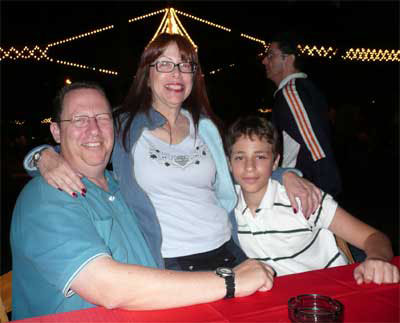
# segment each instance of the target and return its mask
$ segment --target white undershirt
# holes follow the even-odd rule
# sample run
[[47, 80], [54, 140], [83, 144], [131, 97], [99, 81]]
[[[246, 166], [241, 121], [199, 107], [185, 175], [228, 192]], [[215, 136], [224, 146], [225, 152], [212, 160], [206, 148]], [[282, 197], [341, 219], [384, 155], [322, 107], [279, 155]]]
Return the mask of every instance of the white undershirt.
[[148, 130], [144, 130], [136, 145], [133, 153], [134, 159], [134, 172], [138, 183], [148, 195], [155, 208], [161, 227], [163, 240], [161, 250], [163, 257], [177, 257], [210, 251], [217, 248], [230, 239], [231, 233], [230, 225], [226, 210], [220, 206], [216, 197], [213, 185], [216, 177], [216, 167], [208, 148], [197, 134], [196, 138], [192, 119], [189, 113], [181, 111], [190, 121], [190, 133], [180, 144], [169, 144], [156, 137]]
[[283, 139], [283, 156], [282, 163], [281, 167], [288, 168], [293, 168], [295, 167], [297, 162], [297, 158], [300, 148], [300, 144], [293, 139], [290, 135], [288, 135], [286, 131], [283, 131], [282, 135]]

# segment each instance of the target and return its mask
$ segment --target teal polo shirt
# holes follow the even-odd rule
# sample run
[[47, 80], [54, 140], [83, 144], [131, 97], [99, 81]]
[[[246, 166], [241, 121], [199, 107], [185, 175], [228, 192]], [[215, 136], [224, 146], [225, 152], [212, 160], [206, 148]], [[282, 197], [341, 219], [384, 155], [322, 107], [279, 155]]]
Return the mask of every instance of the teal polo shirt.
[[83, 181], [87, 188], [86, 198], [80, 195], [76, 199], [47, 185], [41, 176], [34, 178], [24, 187], [17, 200], [13, 215], [11, 227], [11, 242], [13, 265], [13, 319], [20, 319], [54, 313], [76, 310], [96, 306], [87, 302], [70, 289], [71, 281], [90, 261], [100, 256], [109, 255], [117, 262], [157, 267], [139, 228], [136, 217], [127, 207], [119, 190], [119, 185], [107, 170], [106, 177], [109, 187], [108, 193], [84, 177]]

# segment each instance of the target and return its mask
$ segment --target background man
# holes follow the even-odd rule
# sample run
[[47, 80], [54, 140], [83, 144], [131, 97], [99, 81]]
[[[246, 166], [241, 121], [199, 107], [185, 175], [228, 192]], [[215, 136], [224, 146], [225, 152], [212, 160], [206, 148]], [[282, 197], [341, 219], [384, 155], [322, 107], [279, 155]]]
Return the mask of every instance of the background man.
[[135, 217], [124, 202], [117, 183], [105, 168], [109, 160], [114, 141], [113, 121], [109, 103], [102, 89], [96, 85], [85, 83], [75, 83], [62, 89], [56, 99], [55, 121], [49, 126], [54, 139], [61, 147], [61, 154], [75, 170], [84, 176], [83, 181], [89, 189], [87, 193], [72, 199], [66, 194], [46, 184], [41, 176], [32, 179], [25, 187], [18, 198], [12, 219], [11, 240], [13, 263], [13, 319], [20, 319], [28, 317], [91, 307], [98, 305], [110, 308], [139, 309], [154, 309], [174, 307], [212, 301], [228, 296], [246, 296], [258, 290], [267, 290], [272, 287], [273, 273], [271, 268], [255, 261], [248, 260], [232, 270], [225, 268], [224, 275], [230, 277], [223, 280], [221, 271], [213, 272], [179, 272], [158, 269], [139, 228]]
[[282, 167], [295, 167], [301, 170], [304, 176], [326, 192], [335, 197], [341, 192], [341, 181], [337, 166], [332, 152], [330, 129], [328, 118], [328, 108], [325, 98], [315, 86], [307, 79], [307, 75], [301, 72], [301, 57], [297, 55], [297, 42], [291, 34], [282, 33], [273, 38], [265, 57], [262, 62], [265, 66], [267, 77], [274, 82], [278, 88], [274, 94], [275, 100], [272, 115], [273, 122], [282, 135], [283, 145]]

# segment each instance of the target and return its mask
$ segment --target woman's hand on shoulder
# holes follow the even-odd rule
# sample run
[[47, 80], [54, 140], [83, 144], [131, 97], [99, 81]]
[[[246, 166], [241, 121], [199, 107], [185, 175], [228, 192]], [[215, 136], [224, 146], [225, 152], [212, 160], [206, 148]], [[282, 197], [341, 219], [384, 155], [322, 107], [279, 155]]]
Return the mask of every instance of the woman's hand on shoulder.
[[321, 202], [322, 197], [321, 190], [309, 181], [303, 178], [292, 172], [286, 172], [283, 176], [283, 184], [287, 193], [287, 194], [293, 209], [296, 214], [299, 209], [299, 206], [297, 200], [296, 202], [296, 197], [300, 199], [303, 215], [308, 219], [312, 213], [316, 211], [319, 206]]
[[77, 197], [77, 191], [84, 196], [87, 190], [81, 180], [82, 176], [81, 174], [75, 172], [70, 166], [64, 159], [63, 157], [52, 149], [47, 149], [42, 152], [42, 154], [37, 166], [41, 174], [48, 184], [61, 191], [64, 191], [73, 197]]
[[368, 258], [362, 263], [356, 267], [353, 274], [357, 284], [368, 283], [373, 282], [377, 284], [388, 283], [399, 283], [400, 279], [399, 268], [389, 262], [380, 259], [374, 258]]

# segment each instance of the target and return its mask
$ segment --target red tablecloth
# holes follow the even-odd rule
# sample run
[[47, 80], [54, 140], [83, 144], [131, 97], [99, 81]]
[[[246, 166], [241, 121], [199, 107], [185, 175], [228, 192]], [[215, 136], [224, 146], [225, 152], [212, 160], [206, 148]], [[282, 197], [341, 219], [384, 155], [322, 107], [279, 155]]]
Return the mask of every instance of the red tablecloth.
[[[290, 297], [302, 294], [318, 293], [332, 297], [340, 301], [344, 306], [344, 322], [400, 322], [400, 284], [385, 284], [381, 285], [371, 284], [356, 285], [352, 275], [355, 265], [350, 265], [275, 278], [274, 288], [268, 292], [258, 292], [251, 296], [174, 309], [168, 310], [144, 311], [108, 310], [101, 308], [96, 308], [33, 318], [17, 322], [289, 322], [287, 302]], [[400, 268], [400, 257], [396, 257], [393, 262]]]

